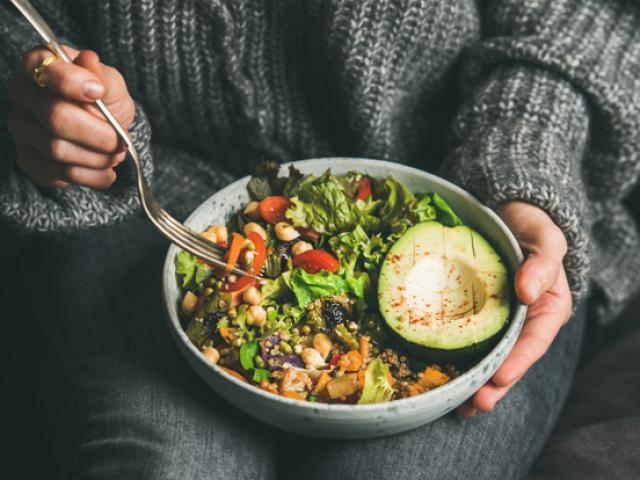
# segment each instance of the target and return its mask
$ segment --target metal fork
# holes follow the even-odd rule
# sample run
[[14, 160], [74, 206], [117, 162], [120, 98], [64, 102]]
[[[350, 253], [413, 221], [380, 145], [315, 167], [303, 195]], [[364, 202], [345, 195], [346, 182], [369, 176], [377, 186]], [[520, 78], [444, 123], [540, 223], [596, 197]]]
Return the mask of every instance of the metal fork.
[[[137, 185], [141, 203], [146, 214], [159, 231], [175, 244], [213, 265], [226, 269], [226, 263], [222, 260], [225, 250], [185, 226], [160, 207], [146, 182], [137, 151], [129, 135], [101, 100], [97, 100], [95, 103], [107, 120], [113, 127], [119, 136], [125, 143], [134, 162], [137, 175]], [[11, 0], [12, 2], [43, 39], [46, 46], [63, 61], [71, 63], [72, 61], [49, 26], [28, 0]], [[230, 272], [239, 275], [259, 278], [241, 269], [232, 268]]]

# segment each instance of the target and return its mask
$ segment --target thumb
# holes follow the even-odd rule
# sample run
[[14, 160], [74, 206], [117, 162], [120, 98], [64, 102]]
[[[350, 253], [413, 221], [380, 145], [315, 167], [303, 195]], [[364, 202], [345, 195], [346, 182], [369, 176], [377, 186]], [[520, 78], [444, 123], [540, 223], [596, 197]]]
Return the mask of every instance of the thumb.
[[515, 282], [516, 292], [518, 296], [525, 304], [530, 305], [534, 303], [542, 294], [550, 289], [555, 284], [562, 269], [562, 257], [558, 258], [557, 255], [550, 255], [544, 252], [539, 252], [530, 254], [517, 273]]
[[114, 69], [102, 64], [97, 53], [90, 50], [82, 50], [74, 60], [75, 64], [84, 68], [92, 72], [100, 81], [105, 90], [102, 99], [107, 105], [118, 101], [125, 97], [127, 92], [122, 76]]
[[92, 72], [99, 80], [103, 87], [105, 87], [105, 81], [103, 73], [100, 62], [99, 56], [95, 52], [88, 50], [80, 51], [73, 61], [73, 63], [86, 69]]

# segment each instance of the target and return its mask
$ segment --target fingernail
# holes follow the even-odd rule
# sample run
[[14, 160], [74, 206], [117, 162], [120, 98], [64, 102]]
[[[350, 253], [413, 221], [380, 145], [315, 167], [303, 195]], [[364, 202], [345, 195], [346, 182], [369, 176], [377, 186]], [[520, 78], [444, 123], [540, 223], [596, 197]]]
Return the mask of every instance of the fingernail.
[[535, 301], [541, 295], [542, 291], [542, 286], [540, 281], [536, 279], [529, 279], [525, 284], [525, 289], [531, 296]]
[[101, 98], [104, 92], [104, 87], [100, 83], [93, 81], [89, 81], [84, 83], [84, 95], [87, 97], [95, 100]]

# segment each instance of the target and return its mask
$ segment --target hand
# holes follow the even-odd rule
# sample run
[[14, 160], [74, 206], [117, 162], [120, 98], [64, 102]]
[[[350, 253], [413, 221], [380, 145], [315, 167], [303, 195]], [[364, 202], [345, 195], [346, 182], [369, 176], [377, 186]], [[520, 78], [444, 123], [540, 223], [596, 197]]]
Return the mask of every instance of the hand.
[[567, 250], [567, 242], [562, 232], [543, 210], [530, 204], [515, 201], [504, 204], [498, 208], [497, 212], [514, 233], [519, 243], [528, 255], [515, 277], [515, 291], [520, 300], [529, 306], [527, 316], [521, 333], [513, 349], [488, 383], [483, 386], [468, 400], [458, 408], [458, 414], [467, 417], [474, 416], [478, 410], [485, 412], [491, 411], [496, 404], [528, 370], [537, 361], [543, 356], [553, 341], [559, 330], [569, 319], [572, 309], [572, 299], [566, 275], [562, 262]]
[[126, 157], [125, 147], [93, 102], [101, 98], [125, 128], [129, 128], [135, 113], [135, 107], [125, 85], [123, 78], [117, 70], [101, 64], [96, 53], [89, 51], [79, 52], [65, 46], [66, 51], [73, 60], [73, 65], [57, 59], [48, 65], [40, 78], [45, 88], [37, 85], [33, 77], [33, 70], [46, 58], [54, 54], [45, 48], [36, 48], [26, 53], [23, 58], [23, 71], [13, 80], [11, 88], [12, 108], [8, 121], [8, 128], [16, 144], [17, 164], [33, 182], [43, 187], [62, 188], [72, 183], [105, 190], [112, 185], [116, 177], [114, 168]]

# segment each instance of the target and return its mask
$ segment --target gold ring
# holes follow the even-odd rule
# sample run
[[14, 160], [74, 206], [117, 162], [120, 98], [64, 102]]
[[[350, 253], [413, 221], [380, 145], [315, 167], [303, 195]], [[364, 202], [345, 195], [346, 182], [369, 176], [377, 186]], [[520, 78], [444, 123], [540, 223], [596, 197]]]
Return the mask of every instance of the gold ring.
[[33, 77], [37, 84], [41, 87], [45, 87], [45, 85], [42, 81], [42, 77], [49, 65], [58, 59], [56, 56], [49, 56], [44, 59], [39, 65], [34, 68], [33, 73]]

